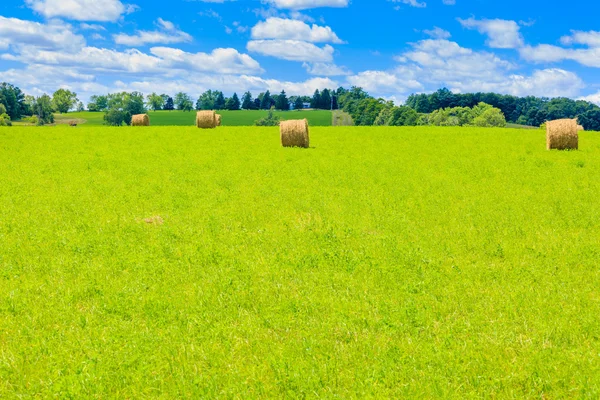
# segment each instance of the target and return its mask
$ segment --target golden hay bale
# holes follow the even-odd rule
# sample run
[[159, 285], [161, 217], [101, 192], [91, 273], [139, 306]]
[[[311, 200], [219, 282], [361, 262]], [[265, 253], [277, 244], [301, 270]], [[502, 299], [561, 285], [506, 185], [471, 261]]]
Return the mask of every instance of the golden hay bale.
[[204, 129], [214, 129], [217, 125], [217, 121], [215, 111], [198, 111], [196, 119], [196, 127]]
[[138, 115], [132, 115], [131, 126], [150, 126], [150, 120], [148, 115], [146, 114], [136, 114]]
[[577, 130], [580, 131], [585, 131], [584, 127], [581, 125], [577, 125]]
[[574, 119], [559, 119], [561, 120], [548, 121], [546, 125], [547, 133], [547, 150], [554, 149], [562, 150], [569, 149], [578, 149], [578, 136], [577, 121]]
[[283, 147], [296, 147], [309, 148], [309, 128], [307, 118], [302, 120], [294, 120], [282, 121], [280, 124], [280, 128], [281, 142]]
[[221, 126], [222, 116], [223, 115], [217, 114], [216, 115], [216, 122], [217, 126]]

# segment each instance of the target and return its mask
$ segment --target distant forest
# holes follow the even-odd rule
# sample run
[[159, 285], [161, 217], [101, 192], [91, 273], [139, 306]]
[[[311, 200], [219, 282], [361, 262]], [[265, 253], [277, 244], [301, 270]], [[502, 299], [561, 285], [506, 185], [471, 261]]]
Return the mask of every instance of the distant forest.
[[[360, 87], [317, 90], [311, 95], [288, 97], [284, 90], [274, 95], [267, 90], [254, 98], [250, 92], [245, 92], [240, 99], [236, 92], [228, 98], [219, 90], [207, 90], [195, 100], [186, 93], [178, 93], [173, 96], [153, 93], [148, 95], [138, 92], [124, 92], [93, 96], [87, 106], [88, 111], [102, 111], [117, 119], [115, 124], [128, 123], [133, 115], [152, 110], [181, 110], [188, 111], [206, 109], [271, 109], [286, 110], [303, 108], [307, 104], [316, 109], [340, 109], [351, 115], [355, 125], [389, 125], [393, 126], [410, 125], [452, 125], [503, 126], [505, 122], [538, 127], [547, 121], [565, 118], [576, 118], [586, 130], [600, 131], [600, 107], [587, 101], [562, 98], [519, 97], [494, 93], [474, 93], [458, 94], [444, 88], [430, 94], [411, 94], [403, 105], [397, 106], [393, 102], [372, 96]], [[17, 87], [7, 83], [0, 83], [0, 124], [29, 117], [38, 124], [51, 123], [53, 119], [52, 112], [84, 111], [85, 107], [74, 92], [59, 88], [53, 95], [28, 96]]]

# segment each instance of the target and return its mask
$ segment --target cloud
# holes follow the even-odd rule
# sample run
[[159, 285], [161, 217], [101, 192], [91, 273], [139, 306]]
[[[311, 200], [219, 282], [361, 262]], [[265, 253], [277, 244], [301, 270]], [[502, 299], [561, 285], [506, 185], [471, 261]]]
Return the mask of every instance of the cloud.
[[563, 48], [558, 46], [543, 44], [535, 46], [525, 46], [519, 51], [522, 58], [530, 62], [542, 63], [559, 62], [566, 60], [570, 60], [575, 61], [585, 66], [591, 67], [600, 68], [600, 48], [576, 49]]
[[191, 53], [185, 52], [179, 49], [163, 47], [153, 47], [150, 51], [154, 55], [160, 58], [166, 62], [168, 67], [200, 71], [211, 71], [223, 74], [247, 74], [262, 73], [263, 71], [258, 62], [246, 54], [242, 54], [232, 48], [219, 48], [215, 49], [210, 53]]
[[578, 98], [578, 100], [582, 100], [590, 102], [595, 104], [600, 105], [600, 90], [599, 92], [586, 96]]
[[423, 30], [423, 34], [424, 33], [434, 39], [449, 39], [451, 36], [450, 32], [447, 31], [436, 26], [436, 27], [430, 30]]
[[330, 45], [326, 45], [322, 48], [307, 42], [295, 40], [253, 40], [247, 43], [247, 49], [251, 52], [257, 53], [263, 55], [291, 61], [318, 62], [332, 62], [334, 49]]
[[515, 21], [498, 19], [488, 20], [478, 20], [471, 18], [464, 20], [458, 19], [462, 26], [468, 29], [474, 29], [488, 36], [487, 45], [492, 48], [509, 49], [516, 49], [522, 47], [524, 44], [523, 38], [520, 32], [520, 27]]
[[343, 43], [343, 41], [334, 33], [330, 27], [326, 26], [319, 26], [315, 24], [311, 26], [301, 21], [276, 17], [271, 17], [264, 21], [260, 22], [252, 28], [251, 35], [253, 39], [274, 39], [295, 40], [316, 43]]
[[97, 24], [92, 24], [82, 23], [79, 25], [80, 29], [85, 30], [102, 31], [106, 31], [106, 28], [102, 26]]
[[347, 7], [349, 3], [349, 0], [266, 0], [267, 3], [277, 8], [282, 9], [287, 9], [298, 10], [318, 8], [325, 7], [333, 7], [338, 8]]
[[395, 68], [385, 71], [366, 71], [347, 77], [347, 84], [361, 86], [373, 94], [388, 97], [392, 95], [402, 96], [415, 91], [434, 90], [445, 86], [456, 92], [495, 92], [520, 96], [532, 95], [541, 96], [577, 96], [584, 85], [583, 81], [574, 73], [560, 69], [547, 69], [534, 71], [530, 75], [514, 73], [516, 66], [492, 53], [465, 48], [452, 41], [440, 39], [429, 39], [412, 44], [410, 49], [395, 58], [399, 63]]
[[347, 77], [347, 80], [350, 85], [361, 87], [369, 92], [378, 94], [405, 93], [409, 91], [417, 91], [425, 89], [422, 84], [414, 79], [408, 79], [400, 74], [396, 74], [392, 72], [378, 71], [365, 71], [356, 75]]
[[57, 66], [74, 67], [97, 72], [124, 72], [134, 74], [167, 74], [179, 69], [189, 71], [209, 72], [222, 74], [239, 73], [262, 73], [263, 71], [258, 63], [248, 55], [239, 53], [236, 49], [227, 48], [214, 49], [211, 53], [188, 53], [178, 49], [163, 47], [154, 47], [150, 49], [150, 55], [135, 49], [130, 49], [123, 51], [93, 47], [84, 47], [78, 52], [73, 53], [54, 51], [44, 51], [33, 48], [26, 48], [17, 56], [5, 55], [1, 58], [9, 60]]
[[35, 11], [47, 18], [53, 18], [60, 17], [80, 21], [117, 21], [121, 15], [134, 11], [135, 6], [127, 6], [118, 0], [104, 0], [100, 1], [96, 0], [26, 0], [26, 4]]
[[350, 75], [353, 73], [345, 67], [336, 65], [331, 63], [304, 63], [303, 66], [310, 75], [327, 76], [335, 76]]
[[189, 42], [193, 41], [191, 35], [176, 28], [173, 23], [159, 18], [157, 21], [157, 26], [162, 30], [158, 31], [142, 31], [138, 30], [135, 35], [117, 34], [112, 36], [116, 44], [131, 46], [139, 46], [151, 43], [170, 44], [174, 43]]
[[[399, 3], [406, 4], [412, 7], [422, 8], [426, 8], [426, 4], [424, 1], [412, 0], [387, 0], [395, 3]], [[400, 6], [396, 6], [395, 9], [398, 10], [400, 9]]]
[[73, 33], [71, 25], [56, 21], [52, 21], [47, 24], [13, 18], [7, 18], [0, 16], [0, 40], [6, 49], [8, 45], [17, 46], [27, 45], [37, 47], [43, 49], [76, 49], [85, 45], [85, 40], [83, 36]]
[[561, 43], [567, 46], [570, 46], [576, 44], [585, 45], [591, 47], [600, 47], [600, 32], [594, 31], [590, 31], [586, 32], [582, 31], [572, 31], [572, 34], [568, 36], [563, 36], [561, 39]]

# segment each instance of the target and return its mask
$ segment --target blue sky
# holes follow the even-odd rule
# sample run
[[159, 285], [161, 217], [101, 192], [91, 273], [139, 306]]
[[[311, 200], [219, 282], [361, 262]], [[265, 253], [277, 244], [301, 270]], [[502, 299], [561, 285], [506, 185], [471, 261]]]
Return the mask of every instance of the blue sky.
[[50, 93], [62, 86], [78, 93], [81, 100], [87, 101], [91, 95], [126, 90], [174, 94], [181, 90], [195, 97], [207, 89], [221, 89], [228, 95], [249, 90], [256, 94], [267, 89], [277, 93], [283, 89], [290, 94], [310, 94], [317, 88], [358, 85], [375, 95], [401, 103], [410, 93], [429, 92], [445, 86], [456, 92], [489, 91], [519, 95], [581, 97], [600, 104], [600, 25], [597, 21], [600, 4], [586, 0], [573, 0], [568, 3], [533, 0], [373, 0], [369, 1], [329, 0], [166, 0], [5, 0], [0, 5], [0, 80], [14, 83], [30, 94]]

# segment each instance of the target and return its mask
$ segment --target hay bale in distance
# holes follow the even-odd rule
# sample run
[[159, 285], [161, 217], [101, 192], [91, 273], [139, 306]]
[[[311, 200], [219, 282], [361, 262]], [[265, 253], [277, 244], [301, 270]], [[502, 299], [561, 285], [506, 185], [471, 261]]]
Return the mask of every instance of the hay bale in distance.
[[217, 120], [216, 116], [215, 111], [212, 110], [208, 111], [198, 111], [196, 119], [196, 127], [204, 129], [214, 129], [217, 125]]
[[559, 119], [561, 120], [548, 121], [546, 125], [547, 133], [547, 150], [556, 149], [560, 150], [571, 149], [578, 149], [578, 136], [577, 121], [574, 119]]
[[222, 115], [220, 114], [216, 114], [216, 124], [217, 126], [221, 126], [222, 119]]
[[309, 148], [309, 128], [307, 118], [302, 120], [294, 120], [282, 121], [280, 124], [280, 128], [281, 142], [283, 147], [296, 147]]
[[581, 125], [577, 125], [577, 130], [580, 131], [585, 131], [584, 127]]
[[138, 115], [132, 115], [131, 126], [150, 126], [150, 120], [148, 115], [146, 114], [136, 114]]

